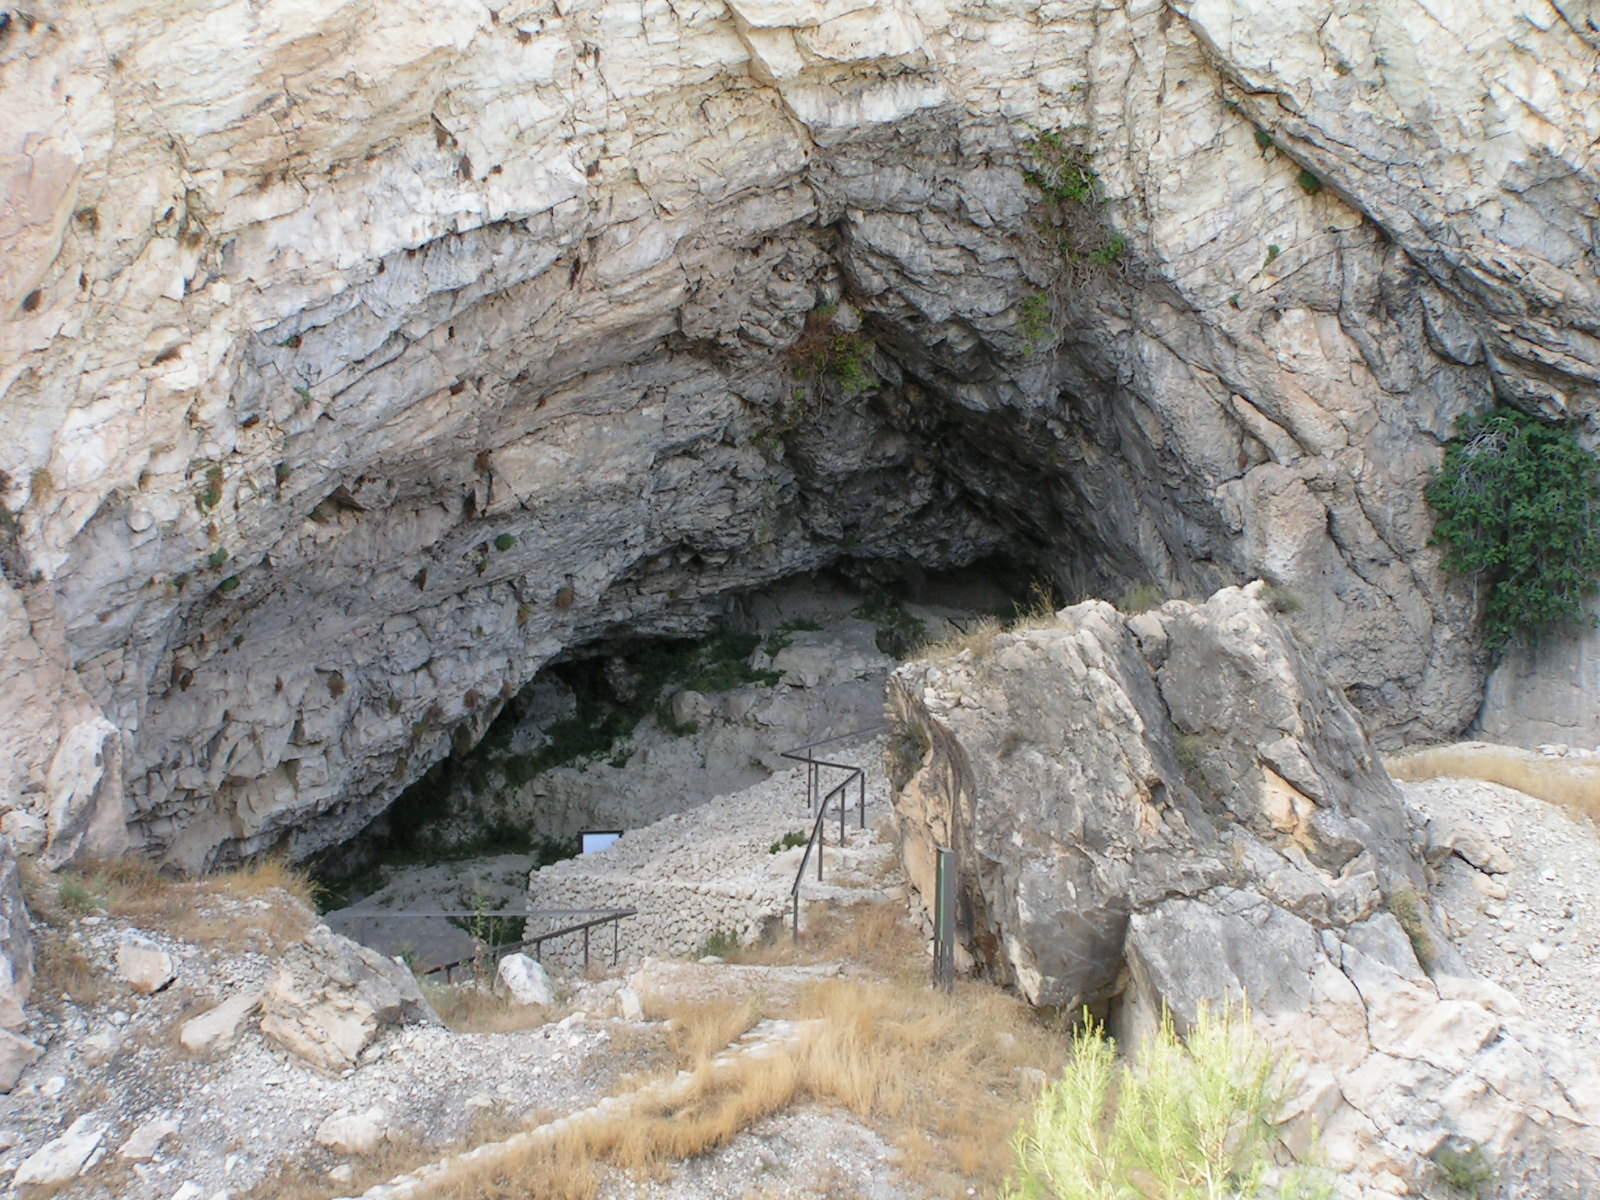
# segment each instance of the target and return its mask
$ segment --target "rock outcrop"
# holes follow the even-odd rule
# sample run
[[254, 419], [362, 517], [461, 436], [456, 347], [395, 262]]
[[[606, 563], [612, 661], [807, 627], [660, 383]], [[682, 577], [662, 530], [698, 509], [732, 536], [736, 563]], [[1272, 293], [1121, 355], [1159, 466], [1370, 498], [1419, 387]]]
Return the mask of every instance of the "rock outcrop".
[[1500, 987], [1474, 979], [1431, 915], [1420, 831], [1369, 747], [1353, 710], [1315, 668], [1310, 653], [1264, 603], [1274, 595], [1257, 583], [1131, 617], [1089, 602], [979, 646], [903, 666], [892, 680], [903, 853], [914, 884], [931, 896], [933, 847], [957, 849], [959, 921], [969, 953], [1039, 1006], [1102, 1005], [1125, 1035], [1137, 1039], [1167, 1012], [1185, 1030], [1202, 1008], [1244, 999], [1274, 1039], [1294, 1046], [1304, 1067], [1296, 1138], [1315, 1127], [1344, 1194], [1378, 1200], [1427, 1184], [1440, 1147], [1471, 1142], [1486, 1148], [1506, 1179], [1537, 1179], [1540, 1195], [1581, 1197], [1600, 1185], [1600, 1080], [1570, 1046], [1543, 1032]]
[[262, 1002], [261, 1031], [317, 1068], [331, 1074], [352, 1068], [385, 1027], [414, 1023], [439, 1023], [407, 968], [319, 925], [288, 950]]
[[[0, 28], [6, 120], [0, 139], [0, 642], [0, 798], [50, 820], [56, 861], [131, 843], [189, 869], [279, 846], [299, 855], [350, 834], [565, 648], [616, 632], [688, 631], [728, 592], [839, 560], [896, 568], [966, 561], [1005, 546], [1077, 595], [1152, 579], [1194, 593], [1263, 574], [1301, 592], [1336, 683], [1395, 736], [1456, 731], [1474, 717], [1482, 690], [1471, 593], [1441, 576], [1420, 489], [1456, 416], [1499, 397], [1552, 413], [1593, 414], [1600, 361], [1600, 291], [1593, 265], [1595, 20], [1581, 4], [1457, 2], [1446, 9], [1326, 0], [1173, 0], [1169, 4], [769, 3], [292, 6], [44, 0]], [[1063, 132], [1107, 199], [1081, 214], [1104, 242], [1068, 283], [1034, 223], [1041, 196], [1024, 181], [1039, 132]]]

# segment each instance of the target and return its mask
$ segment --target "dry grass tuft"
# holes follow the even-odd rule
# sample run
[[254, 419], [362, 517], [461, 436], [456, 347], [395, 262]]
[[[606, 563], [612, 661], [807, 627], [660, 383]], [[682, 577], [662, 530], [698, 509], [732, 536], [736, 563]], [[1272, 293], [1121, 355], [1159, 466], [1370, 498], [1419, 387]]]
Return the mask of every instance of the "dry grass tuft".
[[666, 1022], [667, 1045], [679, 1069], [696, 1070], [754, 1027], [762, 1019], [765, 1003], [760, 997], [726, 998], [683, 998], [662, 995], [652, 991], [641, 996], [641, 1004], [648, 1019]]
[[425, 995], [447, 1027], [457, 1033], [507, 1033], [539, 1027], [563, 1016], [560, 1009], [518, 1004], [507, 995], [498, 994], [486, 987], [444, 984], [423, 980], [421, 985]]
[[1423, 749], [1386, 757], [1385, 765], [1392, 778], [1411, 783], [1442, 777], [1475, 779], [1509, 787], [1564, 809], [1576, 816], [1600, 822], [1600, 765], [1591, 761], [1554, 758], [1514, 747], [1485, 743], [1471, 742]]
[[982, 657], [990, 651], [999, 635], [1006, 632], [1006, 625], [994, 617], [984, 617], [973, 622], [964, 629], [951, 628], [945, 635], [924, 644], [916, 649], [913, 655], [915, 659], [937, 662], [952, 658], [965, 651], [970, 651], [974, 657]]
[[925, 940], [912, 925], [904, 905], [889, 903], [860, 903], [846, 907], [832, 906], [807, 914], [798, 946], [786, 928], [770, 942], [740, 949], [729, 961], [745, 965], [780, 966], [845, 962], [863, 966], [883, 976], [894, 978], [925, 972], [923, 949]]
[[38, 930], [36, 934], [35, 947], [33, 995], [39, 1004], [48, 1006], [58, 997], [65, 996], [73, 1003], [81, 1007], [92, 1007], [106, 997], [106, 976], [97, 970], [81, 946], [67, 934], [53, 930]]

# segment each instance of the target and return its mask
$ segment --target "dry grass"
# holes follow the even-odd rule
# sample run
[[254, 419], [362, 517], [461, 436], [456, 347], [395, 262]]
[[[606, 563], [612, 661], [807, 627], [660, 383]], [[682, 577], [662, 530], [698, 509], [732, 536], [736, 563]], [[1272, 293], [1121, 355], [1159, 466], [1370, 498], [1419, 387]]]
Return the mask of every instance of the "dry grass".
[[1506, 786], [1562, 808], [1575, 815], [1593, 821], [1600, 821], [1600, 765], [1591, 761], [1554, 758], [1510, 746], [1474, 742], [1428, 748], [1387, 757], [1384, 763], [1390, 775], [1399, 781], [1414, 782], [1443, 777], [1474, 779]]
[[742, 965], [783, 966], [844, 962], [860, 965], [884, 977], [897, 978], [925, 971], [922, 952], [925, 940], [912, 925], [902, 904], [862, 903], [847, 907], [833, 906], [807, 914], [798, 945], [786, 929], [771, 942], [739, 949], [729, 960]]
[[486, 987], [443, 984], [426, 981], [421, 984], [425, 995], [447, 1027], [457, 1033], [507, 1033], [538, 1027], [560, 1018], [564, 1013], [560, 1008], [518, 1004], [507, 995], [498, 994]]
[[702, 1003], [674, 1011], [682, 1027], [680, 1062], [694, 1060], [690, 1080], [668, 1100], [633, 1108], [614, 1118], [581, 1121], [540, 1145], [458, 1173], [430, 1195], [450, 1200], [595, 1200], [606, 1168], [659, 1179], [670, 1164], [714, 1151], [754, 1123], [799, 1102], [837, 1105], [895, 1138], [902, 1151], [901, 1167], [936, 1191], [963, 1194], [969, 1186], [997, 1196], [1010, 1164], [1009, 1139], [1037, 1093], [1042, 1071], [1053, 1074], [1064, 1058], [1065, 1039], [1042, 1026], [1022, 1003], [986, 985], [963, 985], [950, 997], [918, 984], [834, 981], [818, 985], [800, 1003], [796, 1015], [813, 1020], [805, 1037], [771, 1055], [739, 1058], [718, 1067], [710, 1060], [757, 1015], [752, 1005]]
[[997, 618], [985, 617], [973, 622], [963, 629], [953, 627], [944, 635], [928, 642], [917, 648], [912, 657], [916, 659], [937, 662], [952, 658], [965, 651], [970, 651], [974, 657], [982, 657], [990, 651], [999, 635], [1007, 631], [1007, 626]]
[[59, 925], [89, 909], [164, 932], [183, 941], [232, 950], [274, 950], [302, 937], [311, 928], [313, 886], [306, 875], [278, 859], [267, 858], [235, 870], [193, 880], [178, 880], [163, 875], [151, 864], [133, 858], [88, 862], [50, 877], [36, 870], [26, 882], [30, 907], [47, 923]]
[[105, 974], [97, 971], [81, 946], [64, 933], [51, 930], [41, 930], [36, 933], [35, 947], [33, 995], [41, 1005], [48, 1005], [63, 995], [79, 1007], [89, 1007], [99, 1003], [107, 995]]

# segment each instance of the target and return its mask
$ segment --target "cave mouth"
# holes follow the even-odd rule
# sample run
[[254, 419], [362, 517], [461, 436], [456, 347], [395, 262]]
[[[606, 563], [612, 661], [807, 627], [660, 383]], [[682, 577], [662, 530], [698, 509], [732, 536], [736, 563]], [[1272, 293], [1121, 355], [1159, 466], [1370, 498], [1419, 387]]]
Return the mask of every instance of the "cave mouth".
[[[808, 741], [879, 723], [887, 671], [928, 642], [986, 616], [1005, 620], [1062, 598], [1036, 572], [1014, 559], [996, 555], [959, 569], [886, 571], [883, 563], [848, 563], [724, 598], [719, 612], [694, 635], [655, 636], [624, 631], [571, 648], [502, 703], [475, 738], [458, 737], [454, 748], [357, 834], [314, 855], [307, 863], [325, 893], [325, 907], [346, 906], [382, 888], [400, 870], [474, 859], [515, 858], [535, 867], [578, 855], [584, 829], [626, 829], [693, 808], [717, 795], [758, 783], [780, 765], [778, 753]], [[641, 806], [636, 794], [677, 780], [678, 788]], [[783, 653], [801, 643], [804, 654], [796, 674], [785, 673]], [[830, 657], [842, 673], [868, 666], [854, 681], [830, 677]], [[652, 771], [651, 756], [667, 760]]]

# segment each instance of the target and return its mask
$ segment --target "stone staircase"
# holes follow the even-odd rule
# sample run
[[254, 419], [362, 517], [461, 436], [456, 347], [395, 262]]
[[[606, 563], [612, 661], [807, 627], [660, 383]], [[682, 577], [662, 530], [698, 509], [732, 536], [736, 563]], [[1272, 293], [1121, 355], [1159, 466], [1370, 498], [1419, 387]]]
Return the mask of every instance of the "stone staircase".
[[[777, 773], [759, 784], [629, 832], [602, 852], [537, 869], [530, 878], [529, 905], [532, 909], [636, 908], [639, 914], [621, 923], [617, 942], [620, 960], [631, 964], [647, 957], [693, 957], [734, 941], [744, 945], [781, 933], [789, 923], [791, 890], [805, 847], [781, 848], [786, 835], [808, 836], [815, 816], [807, 812], [805, 766]], [[879, 883], [895, 852], [885, 826], [890, 803], [882, 770], [882, 738], [847, 743], [831, 753], [866, 767], [867, 829], [862, 829], [857, 801], [847, 802], [844, 846], [840, 847], [838, 818], [831, 815], [824, 830], [823, 881], [817, 882], [815, 850], [801, 890], [802, 909], [819, 903], [842, 904], [887, 899]], [[545, 964], [556, 969], [581, 967], [583, 946], [574, 939], [563, 939], [545, 949]], [[594, 955], [610, 955], [612, 938], [608, 932], [593, 944]], [[529, 921], [528, 935], [545, 931], [537, 919]]]

